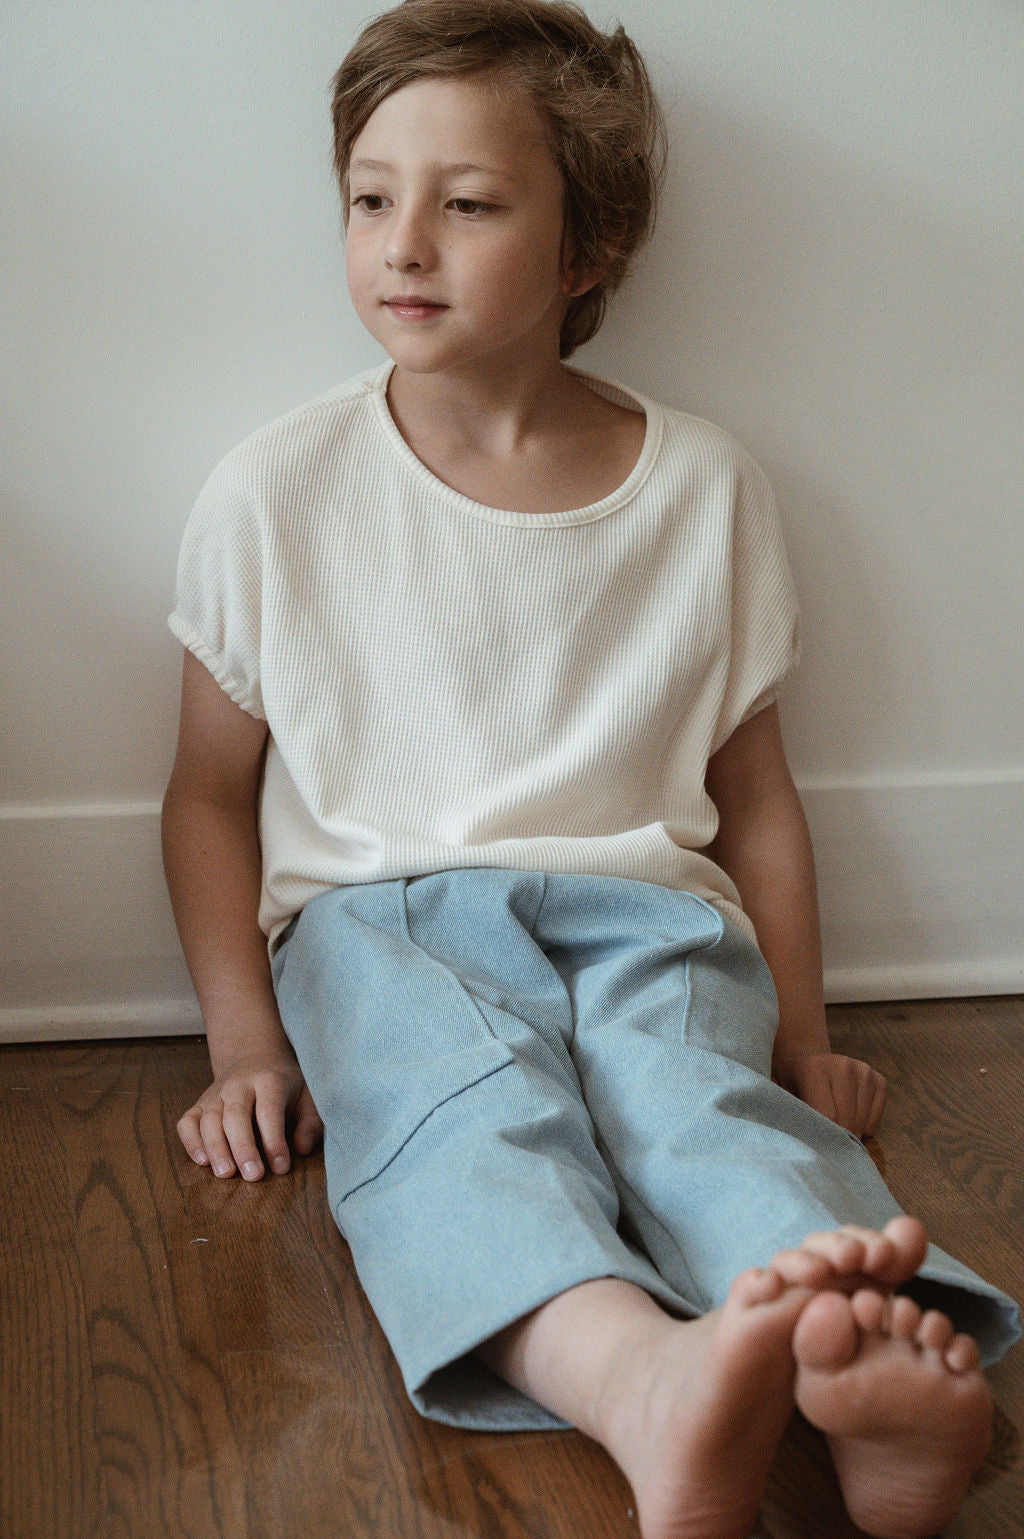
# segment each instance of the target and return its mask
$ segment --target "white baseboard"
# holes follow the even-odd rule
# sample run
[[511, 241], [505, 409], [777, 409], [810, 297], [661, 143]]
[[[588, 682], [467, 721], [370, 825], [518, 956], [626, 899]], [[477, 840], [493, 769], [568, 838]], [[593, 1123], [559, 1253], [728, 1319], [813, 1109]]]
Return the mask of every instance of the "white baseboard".
[[0, 1007], [0, 1044], [160, 1036], [203, 1035], [204, 1027], [194, 994], [191, 999], [142, 999], [137, 1002], [89, 1005]]
[[906, 778], [876, 783], [817, 782], [800, 786], [816, 852], [828, 998], [835, 1002], [1024, 992], [1024, 775], [1002, 776]]
[[5, 941], [5, 965], [0, 971], [0, 1043], [193, 1033], [203, 1027], [177, 938], [162, 872], [159, 831], [159, 806], [153, 802], [102, 806], [0, 807], [0, 929]]
[[[801, 787], [817, 853], [828, 998], [833, 1002], [1024, 993], [1024, 775], [983, 775], [870, 783], [810, 782]], [[0, 923], [6, 944], [6, 966], [0, 973], [0, 1042], [193, 1033], [203, 1029], [173, 926], [160, 864], [158, 805], [144, 803], [103, 806], [0, 807]]]
[[982, 966], [968, 967], [963, 965], [931, 966], [901, 966], [850, 968], [825, 968], [825, 998], [830, 1005], [888, 1001], [937, 999], [1024, 994], [1024, 963], [1016, 960]]

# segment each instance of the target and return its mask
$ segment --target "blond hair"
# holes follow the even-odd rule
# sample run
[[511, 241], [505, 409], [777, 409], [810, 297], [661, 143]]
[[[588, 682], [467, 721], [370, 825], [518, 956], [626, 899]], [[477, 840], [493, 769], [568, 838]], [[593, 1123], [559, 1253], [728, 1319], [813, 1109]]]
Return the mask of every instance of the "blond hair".
[[619, 287], [637, 250], [651, 236], [664, 157], [664, 125], [642, 56], [621, 26], [605, 35], [569, 0], [408, 0], [368, 23], [340, 67], [333, 81], [334, 159], [343, 201], [347, 205], [348, 166], [353, 143], [380, 102], [407, 84], [426, 78], [489, 75], [526, 92], [547, 126], [550, 150], [563, 179], [566, 252], [575, 272], [598, 274], [594, 286], [570, 300], [560, 335], [560, 357], [565, 358], [597, 332], [603, 320], [609, 295]]

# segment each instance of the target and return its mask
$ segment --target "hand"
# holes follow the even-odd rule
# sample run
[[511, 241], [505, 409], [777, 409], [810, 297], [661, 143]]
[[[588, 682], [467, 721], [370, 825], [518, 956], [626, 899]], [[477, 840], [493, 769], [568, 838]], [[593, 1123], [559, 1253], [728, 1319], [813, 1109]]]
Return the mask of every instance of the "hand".
[[[209, 1165], [217, 1177], [230, 1177], [237, 1171], [248, 1181], [261, 1180], [267, 1164], [274, 1173], [287, 1173], [291, 1163], [288, 1133], [296, 1153], [309, 1154], [319, 1141], [324, 1128], [295, 1058], [283, 1057], [228, 1066], [179, 1121], [176, 1130], [189, 1156], [199, 1165]], [[264, 1158], [260, 1153], [255, 1130], [259, 1133]]]
[[880, 1122], [886, 1099], [886, 1080], [880, 1073], [860, 1060], [829, 1052], [815, 1052], [801, 1055], [777, 1072], [779, 1082], [806, 1103], [858, 1137], [863, 1138], [873, 1135]]

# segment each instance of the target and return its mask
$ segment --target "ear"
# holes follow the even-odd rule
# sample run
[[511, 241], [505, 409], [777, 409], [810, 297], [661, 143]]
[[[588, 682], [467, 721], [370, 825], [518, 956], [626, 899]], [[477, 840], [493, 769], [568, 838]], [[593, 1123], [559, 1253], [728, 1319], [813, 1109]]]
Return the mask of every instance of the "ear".
[[605, 269], [597, 263], [584, 266], [577, 263], [568, 242], [562, 251], [561, 274], [561, 286], [564, 298], [568, 301], [583, 295], [600, 281]]
[[579, 271], [569, 268], [563, 270], [561, 284], [564, 297], [569, 300], [582, 296], [597, 284], [601, 277], [601, 270], [596, 268]]
[[581, 296], [601, 282], [615, 262], [617, 252], [613, 244], [608, 251], [607, 260], [593, 262], [585, 266], [577, 261], [568, 229], [564, 233], [561, 260], [561, 284], [564, 297], [567, 301]]

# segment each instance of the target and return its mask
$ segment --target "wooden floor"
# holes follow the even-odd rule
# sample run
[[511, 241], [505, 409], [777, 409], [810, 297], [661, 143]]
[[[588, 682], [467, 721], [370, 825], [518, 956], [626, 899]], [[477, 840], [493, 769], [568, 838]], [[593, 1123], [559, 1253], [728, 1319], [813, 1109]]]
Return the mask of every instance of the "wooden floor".
[[[636, 1539], [629, 1490], [600, 1449], [577, 1434], [471, 1435], [423, 1422], [410, 1410], [380, 1332], [360, 1296], [343, 1243], [327, 1217], [321, 1158], [262, 1184], [219, 1183], [186, 1160], [174, 1134], [175, 1119], [207, 1082], [204, 1045], [185, 1039], [0, 1048], [0, 1443], [0, 1531], [5, 1539], [293, 1539], [456, 1539]], [[835, 1045], [868, 1058], [891, 1078], [891, 1101], [880, 1139], [890, 1184], [904, 1205], [924, 1217], [936, 1239], [1019, 1298], [1024, 1297], [1024, 1181], [1021, 1093], [1024, 1082], [1024, 1000], [992, 999], [832, 1010]], [[761, 1533], [774, 1539], [852, 1539], [817, 1435], [796, 1424], [781, 1451], [764, 1510]], [[973, 1495], [948, 1539], [1024, 1539], [1024, 1470], [1019, 1463]], [[1013, 1422], [1024, 1426], [1023, 1347], [991, 1375], [997, 1396]], [[1005, 1426], [997, 1463], [1010, 1465], [1012, 1433]]]

